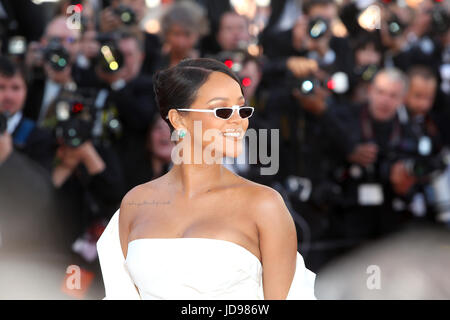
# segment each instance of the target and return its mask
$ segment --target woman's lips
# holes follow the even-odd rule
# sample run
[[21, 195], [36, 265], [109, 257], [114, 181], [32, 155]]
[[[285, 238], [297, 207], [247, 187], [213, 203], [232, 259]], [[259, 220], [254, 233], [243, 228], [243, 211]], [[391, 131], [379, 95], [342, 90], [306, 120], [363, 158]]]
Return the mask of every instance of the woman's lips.
[[229, 130], [225, 132], [223, 132], [223, 135], [228, 138], [232, 138], [240, 140], [243, 138], [243, 131], [241, 130]]

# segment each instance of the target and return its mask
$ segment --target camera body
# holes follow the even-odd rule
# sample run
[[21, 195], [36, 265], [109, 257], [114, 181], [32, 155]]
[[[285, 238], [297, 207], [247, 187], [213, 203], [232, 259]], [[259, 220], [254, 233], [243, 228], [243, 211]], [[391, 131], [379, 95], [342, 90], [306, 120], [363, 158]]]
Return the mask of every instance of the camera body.
[[63, 45], [61, 41], [57, 38], [51, 38], [47, 46], [43, 49], [43, 53], [44, 59], [48, 64], [49, 62], [50, 67], [56, 71], [61, 71], [66, 68], [69, 64], [70, 60], [70, 55]]
[[435, 6], [431, 11], [431, 32], [437, 35], [441, 35], [446, 33], [450, 27], [450, 16], [448, 12], [441, 6]]
[[321, 17], [317, 17], [313, 18], [309, 21], [308, 26], [307, 32], [310, 38], [315, 40], [319, 39], [325, 35], [329, 29], [330, 28], [330, 24], [328, 20]]
[[119, 118], [117, 109], [114, 107], [106, 107], [103, 105], [98, 105], [97, 98], [99, 93], [94, 89], [83, 88], [76, 90], [63, 90], [51, 105], [47, 116], [43, 123], [43, 126], [53, 131], [58, 141], [70, 147], [77, 147], [89, 140], [107, 145], [120, 136], [122, 132], [122, 124]]
[[123, 55], [119, 48], [118, 44], [119, 36], [115, 33], [105, 33], [97, 35], [97, 40], [100, 44], [100, 52], [99, 52], [96, 60], [96, 64], [103, 72], [108, 73], [114, 73], [118, 71], [122, 67], [124, 60]]
[[404, 160], [405, 166], [409, 174], [419, 179], [431, 179], [436, 173], [444, 171], [447, 166], [450, 165], [450, 154], [447, 150], [443, 150], [443, 151], [435, 155], [431, 156], [418, 156], [409, 158]]
[[61, 141], [66, 145], [72, 147], [77, 147], [91, 138], [94, 116], [92, 108], [93, 104], [93, 99], [91, 98], [76, 92], [63, 92], [54, 103], [54, 117], [53, 119], [56, 138]]
[[136, 23], [136, 16], [135, 12], [129, 7], [121, 4], [119, 6], [113, 9], [114, 14], [118, 16], [123, 24], [128, 25], [132, 25]]
[[366, 65], [360, 66], [354, 69], [354, 74], [358, 79], [363, 81], [366, 82], [371, 82], [373, 79], [376, 73], [380, 70], [380, 66], [376, 64], [370, 64]]
[[405, 24], [401, 22], [397, 15], [393, 13], [391, 13], [391, 17], [389, 18], [387, 22], [389, 35], [394, 38], [399, 36], [402, 35], [405, 30], [406, 26]]
[[293, 87], [298, 89], [304, 95], [313, 95], [317, 87], [325, 88], [336, 94], [344, 94], [348, 92], [349, 88], [349, 76], [344, 72], [340, 71], [334, 73], [330, 76], [323, 80], [321, 80], [313, 76], [292, 79], [293, 83], [292, 84]]

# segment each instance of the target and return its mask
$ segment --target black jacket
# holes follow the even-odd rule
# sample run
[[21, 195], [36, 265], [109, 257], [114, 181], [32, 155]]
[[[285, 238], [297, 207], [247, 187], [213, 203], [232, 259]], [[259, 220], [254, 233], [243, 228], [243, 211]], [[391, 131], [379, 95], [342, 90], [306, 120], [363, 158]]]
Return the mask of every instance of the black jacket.
[[53, 135], [49, 130], [37, 127], [35, 122], [28, 118], [22, 117], [18, 125], [12, 135], [14, 148], [28, 156], [31, 159], [49, 171], [51, 170], [56, 150], [56, 141]]

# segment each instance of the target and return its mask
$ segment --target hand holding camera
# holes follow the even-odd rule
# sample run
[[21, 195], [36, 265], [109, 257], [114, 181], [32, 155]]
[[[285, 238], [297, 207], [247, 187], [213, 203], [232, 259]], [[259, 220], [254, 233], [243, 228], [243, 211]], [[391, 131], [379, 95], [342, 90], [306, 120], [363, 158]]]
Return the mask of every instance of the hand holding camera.
[[351, 162], [351, 163], [358, 164], [364, 167], [366, 167], [372, 164], [376, 161], [378, 152], [378, 147], [376, 144], [372, 143], [361, 143], [356, 146], [350, 155], [348, 155], [347, 160]]
[[314, 94], [305, 94], [301, 92], [301, 89], [295, 87], [292, 91], [292, 94], [294, 97], [300, 104], [303, 109], [317, 116], [321, 116], [326, 109], [326, 98], [329, 96], [330, 92], [319, 85], [314, 88]]
[[318, 64], [315, 60], [303, 57], [299, 57], [293, 56], [291, 58], [290, 56], [286, 62], [287, 69], [288, 68], [294, 76], [298, 78], [305, 77], [312, 73], [316, 72], [318, 69]]
[[62, 144], [57, 151], [57, 156], [61, 162], [54, 170], [52, 176], [53, 183], [56, 187], [60, 187], [73, 172], [78, 165], [82, 163], [86, 168], [89, 174], [93, 175], [101, 173], [106, 167], [105, 163], [96, 150], [91, 141], [87, 141], [78, 147], [72, 147]]
[[402, 195], [406, 195], [411, 188], [416, 182], [416, 178], [408, 173], [408, 171], [405, 166], [405, 165], [402, 161], [398, 161], [391, 167], [390, 174], [390, 180], [392, 184], [394, 190], [397, 194]]

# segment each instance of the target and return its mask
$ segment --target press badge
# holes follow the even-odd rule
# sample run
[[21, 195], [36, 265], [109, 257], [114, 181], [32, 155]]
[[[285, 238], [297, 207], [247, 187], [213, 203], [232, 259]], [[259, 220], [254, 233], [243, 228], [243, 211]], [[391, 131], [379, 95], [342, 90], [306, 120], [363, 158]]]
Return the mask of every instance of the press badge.
[[419, 154], [423, 156], [429, 156], [432, 150], [432, 143], [431, 139], [427, 136], [423, 136], [419, 139], [418, 146], [418, 150]]
[[358, 186], [358, 203], [363, 206], [368, 206], [381, 205], [384, 201], [382, 185], [373, 183], [374, 184], [362, 184]]

